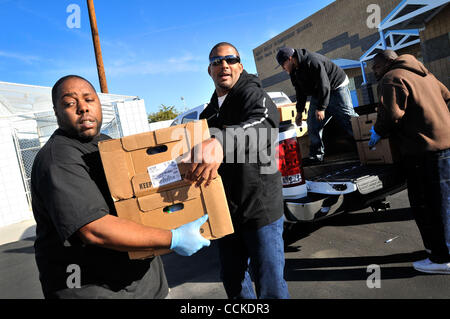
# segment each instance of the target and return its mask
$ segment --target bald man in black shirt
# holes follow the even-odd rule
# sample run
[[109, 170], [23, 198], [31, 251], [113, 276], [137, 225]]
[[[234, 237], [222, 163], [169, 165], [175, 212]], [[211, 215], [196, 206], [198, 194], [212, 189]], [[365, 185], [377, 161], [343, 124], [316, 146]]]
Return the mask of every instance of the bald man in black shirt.
[[148, 227], [117, 217], [105, 177], [98, 150], [98, 142], [110, 138], [100, 133], [102, 118], [101, 104], [93, 86], [86, 80], [78, 76], [68, 76], [59, 80], [54, 86], [52, 92], [53, 104], [59, 127], [36, 156], [33, 166], [31, 182], [33, 213], [37, 224], [35, 247], [36, 262], [39, 269], [41, 285], [46, 298], [165, 298], [168, 293], [168, 285], [160, 257], [143, 260], [130, 260], [126, 251], [141, 250], [152, 248], [169, 248], [182, 255], [191, 255], [201, 248], [209, 245], [209, 241], [200, 236], [199, 228], [206, 220], [207, 216], [172, 231]]

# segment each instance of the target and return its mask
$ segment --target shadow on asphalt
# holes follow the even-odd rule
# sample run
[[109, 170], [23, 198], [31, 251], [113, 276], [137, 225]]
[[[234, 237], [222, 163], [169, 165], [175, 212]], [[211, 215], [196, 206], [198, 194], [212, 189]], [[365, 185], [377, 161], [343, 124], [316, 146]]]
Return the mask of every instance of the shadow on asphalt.
[[[425, 251], [418, 251], [410, 253], [405, 253], [382, 256], [350, 257], [298, 259], [286, 259], [286, 272], [285, 276], [288, 281], [340, 281], [363, 280], [367, 280], [367, 266], [372, 264], [379, 265], [383, 268], [383, 278], [388, 279], [395, 279], [416, 277], [422, 275], [411, 267], [403, 266], [398, 266], [384, 267], [381, 265], [404, 263], [410, 263], [414, 261], [426, 258], [427, 255]], [[314, 269], [317, 268], [326, 268], [336, 267], [340, 269]], [[354, 267], [347, 269], [342, 267]]]
[[174, 253], [162, 256], [162, 258], [168, 282], [170, 288], [180, 285], [187, 282], [193, 282], [214, 283], [221, 282], [220, 275], [220, 270], [219, 255], [216, 241], [211, 241], [210, 247], [202, 249], [192, 256], [188, 257], [184, 257]]
[[380, 223], [406, 221], [413, 220], [412, 214], [409, 208], [403, 208], [399, 209], [395, 209], [379, 212], [361, 212], [357, 213], [347, 212], [321, 220], [313, 222], [300, 222], [293, 224], [288, 224], [283, 235], [285, 243], [285, 251], [288, 252], [298, 251], [298, 248], [288, 246], [291, 244], [309, 236], [313, 232], [325, 226], [332, 226], [339, 227], [360, 225]]
[[327, 220], [324, 220], [324, 225], [333, 226], [349, 226], [380, 223], [393, 222], [405, 221], [412, 220], [413, 216], [410, 208], [403, 208], [399, 209], [390, 209], [385, 212], [369, 212], [353, 213], [351, 212], [342, 214], [335, 219], [331, 218]]
[[[367, 280], [367, 266], [373, 264], [383, 266], [383, 278], [388, 279], [393, 279], [410, 278], [423, 275], [410, 266], [386, 266], [389, 264], [411, 263], [415, 261], [427, 258], [427, 254], [424, 250], [414, 252], [380, 256], [350, 257], [322, 258], [314, 258], [286, 259], [286, 280], [291, 281], [342, 281]], [[386, 212], [352, 212], [340, 214], [325, 220], [308, 223], [298, 223], [289, 225], [285, 230], [284, 234], [285, 246], [285, 252], [295, 252], [301, 250], [301, 246], [289, 246], [297, 241], [307, 237], [314, 232], [325, 226], [340, 227], [381, 223], [406, 221], [413, 220], [412, 214], [409, 208], [387, 210]], [[338, 269], [317, 269], [319, 268], [340, 268]]]
[[[294, 271], [287, 267], [285, 276], [287, 281], [323, 282], [332, 281], [365, 281], [368, 277], [367, 266], [354, 269], [338, 269], [316, 270], [308, 270]], [[428, 274], [422, 274], [416, 271], [414, 268], [405, 266], [399, 267], [392, 266], [394, 267], [383, 267], [383, 279], [401, 279], [410, 278]]]
[[[367, 279], [367, 265], [373, 264], [382, 265], [394, 263], [412, 262], [427, 257], [424, 251], [383, 256], [307, 259], [286, 259], [286, 280], [291, 281], [303, 281], [356, 280]], [[162, 256], [169, 287], [175, 287], [185, 283], [220, 283], [220, 267], [217, 241], [211, 241], [210, 247], [201, 250], [191, 257], [184, 257], [173, 253]], [[343, 226], [403, 221], [412, 220], [410, 209], [405, 208], [376, 213], [368, 212], [341, 214], [328, 219], [312, 223], [297, 223], [285, 232], [285, 252], [301, 250], [301, 246], [297, 247], [290, 247], [289, 245], [303, 238], [324, 226], [345, 227]], [[392, 267], [383, 267], [383, 278], [408, 278], [421, 275], [411, 267]], [[36, 238], [26, 238], [18, 247], [16, 242], [10, 249], [7, 245], [3, 247], [5, 253], [13, 253], [34, 254], [33, 242]], [[341, 269], [318, 269], [318, 268], [338, 267]], [[354, 267], [348, 269], [341, 267]]]
[[[29, 254], [33, 254], [35, 253], [34, 246], [35, 237], [29, 237], [31, 238], [21, 239], [20, 241], [3, 245], [2, 248], [2, 252], [7, 253], [18, 253]], [[10, 248], [9, 250], [8, 246], [12, 246], [16, 248]], [[24, 247], [16, 247], [20, 245]], [[29, 242], [33, 242], [31, 244], [31, 246]]]

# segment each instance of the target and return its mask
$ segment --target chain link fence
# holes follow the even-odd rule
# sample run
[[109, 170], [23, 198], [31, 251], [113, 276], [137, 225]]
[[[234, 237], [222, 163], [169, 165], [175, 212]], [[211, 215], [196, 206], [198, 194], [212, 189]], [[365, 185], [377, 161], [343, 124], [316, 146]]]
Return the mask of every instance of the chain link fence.
[[[56, 118], [53, 111], [45, 111], [29, 114], [16, 115], [9, 117], [9, 121], [18, 161], [22, 175], [23, 182], [28, 202], [31, 210], [31, 173], [34, 160], [41, 147], [45, 144], [53, 133], [58, 127]], [[102, 133], [106, 134], [113, 138], [118, 138], [122, 136], [120, 128], [120, 124], [117, 113], [116, 108], [114, 103], [102, 106], [103, 112], [103, 116]]]

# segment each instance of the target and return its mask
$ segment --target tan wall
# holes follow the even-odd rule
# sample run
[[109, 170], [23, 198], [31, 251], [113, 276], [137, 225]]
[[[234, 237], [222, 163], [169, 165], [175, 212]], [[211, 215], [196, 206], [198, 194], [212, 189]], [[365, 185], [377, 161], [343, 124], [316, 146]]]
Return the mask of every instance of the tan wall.
[[421, 33], [421, 39], [423, 35], [424, 41], [441, 35], [450, 31], [450, 6], [448, 5], [443, 9], [427, 23], [426, 22], [425, 29]]
[[450, 71], [450, 62], [448, 57], [446, 58], [441, 59], [431, 62], [427, 63], [426, 67], [427, 67], [430, 72], [449, 89], [450, 89], [450, 77], [449, 79]]
[[[332, 59], [339, 58], [358, 60], [377, 39], [378, 29], [369, 29], [366, 23], [370, 13], [366, 12], [369, 4], [378, 4], [381, 9], [381, 18], [385, 17], [397, 5], [399, 1], [387, 0], [336, 0], [336, 1], [285, 31], [263, 44], [254, 49], [254, 57], [259, 77], [263, 80], [284, 71], [278, 65], [275, 58], [279, 48], [286, 46], [297, 48], [305, 48], [311, 51], [321, 53]], [[290, 96], [295, 95], [295, 90], [286, 76], [286, 80], [266, 87], [266, 91], [283, 91]], [[359, 68], [355, 71], [345, 71], [361, 74]], [[365, 45], [364, 50], [361, 48], [361, 44]]]
[[[425, 30], [420, 32], [420, 37], [422, 45], [425, 66], [445, 85], [450, 89], [450, 49], [449, 45], [450, 41], [450, 5], [448, 5], [442, 10], [425, 25]], [[431, 58], [431, 62], [428, 58]]]
[[[370, 14], [366, 11], [370, 4], [377, 4], [381, 9], [381, 19], [385, 18], [402, 0], [337, 0], [331, 4], [288, 29], [253, 50], [257, 71], [267, 91], [283, 91], [289, 96], [295, 96], [295, 91], [288, 77], [278, 64], [275, 58], [279, 48], [286, 46], [296, 48], [303, 48], [323, 54], [331, 59], [342, 58], [357, 60], [380, 38], [376, 28], [372, 29], [367, 26], [367, 20]], [[425, 29], [420, 32], [421, 43], [399, 50], [398, 54], [412, 54], [422, 61], [429, 70], [449, 88], [450, 82], [450, 48], [445, 48], [449, 52], [447, 56], [427, 62], [427, 57], [434, 57], [436, 53], [430, 55], [427, 50], [437, 45], [443, 45], [441, 40], [446, 35], [449, 42], [450, 32], [450, 6], [449, 4], [425, 25]], [[351, 79], [353, 77], [360, 81], [361, 77], [361, 69], [344, 70]], [[365, 69], [367, 78], [373, 80], [373, 74], [371, 74], [371, 63]], [[373, 95], [376, 99], [376, 89]], [[429, 45], [424, 45], [426, 40]]]

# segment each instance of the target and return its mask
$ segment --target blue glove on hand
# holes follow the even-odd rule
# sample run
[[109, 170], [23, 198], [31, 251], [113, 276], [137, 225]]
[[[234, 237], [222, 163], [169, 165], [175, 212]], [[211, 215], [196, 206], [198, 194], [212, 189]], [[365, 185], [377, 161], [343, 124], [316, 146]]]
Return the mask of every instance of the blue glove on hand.
[[210, 241], [206, 239], [201, 235], [199, 230], [201, 226], [207, 221], [209, 215], [205, 215], [200, 218], [194, 221], [179, 227], [173, 230], [171, 230], [172, 234], [172, 242], [170, 248], [180, 255], [185, 256], [190, 256], [192, 255], [202, 248], [210, 245]]
[[368, 145], [370, 148], [374, 147], [376, 143], [378, 143], [381, 138], [375, 131], [373, 125], [370, 131], [371, 133], [371, 137], [369, 142]]

